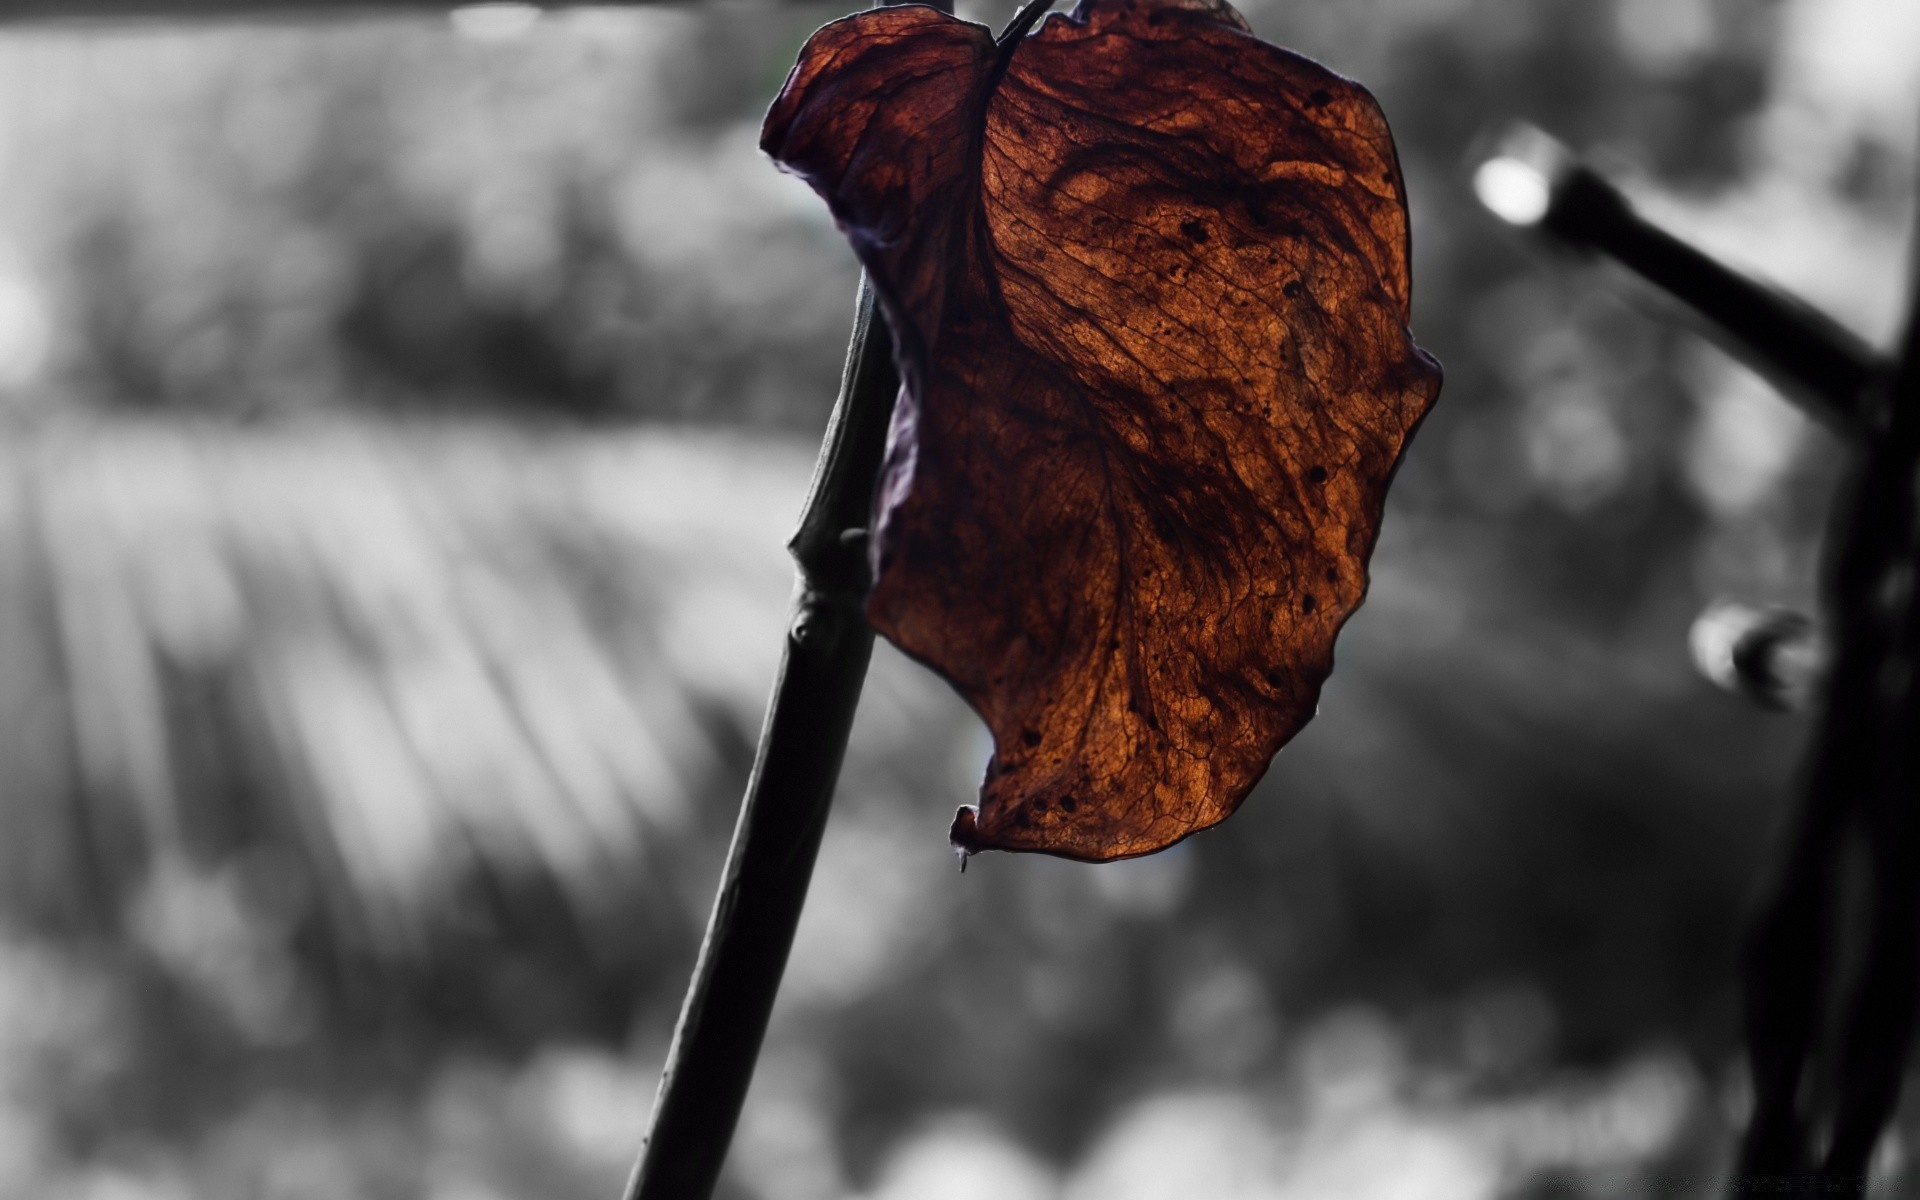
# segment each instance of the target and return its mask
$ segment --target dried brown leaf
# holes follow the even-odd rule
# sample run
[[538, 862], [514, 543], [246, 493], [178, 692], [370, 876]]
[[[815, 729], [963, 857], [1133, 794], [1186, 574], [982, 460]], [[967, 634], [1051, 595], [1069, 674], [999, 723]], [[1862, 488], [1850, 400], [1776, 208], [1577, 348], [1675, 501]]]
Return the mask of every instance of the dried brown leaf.
[[1074, 13], [1004, 37], [922, 6], [875, 9], [825, 26], [810, 41], [766, 121], [762, 147], [820, 192], [871, 274], [894, 332], [904, 383], [876, 508], [870, 620], [886, 637], [945, 676], [987, 721], [996, 742], [977, 810], [963, 809], [952, 831], [957, 847], [1040, 851], [1095, 861], [1151, 852], [1223, 819], [1239, 805], [1277, 751], [1313, 714], [1338, 630], [1362, 599], [1385, 492], [1407, 439], [1438, 393], [1439, 368], [1410, 337], [1407, 209], [1392, 139], [1375, 101], [1358, 85], [1251, 35], [1232, 8], [1203, 0], [1085, 0]]

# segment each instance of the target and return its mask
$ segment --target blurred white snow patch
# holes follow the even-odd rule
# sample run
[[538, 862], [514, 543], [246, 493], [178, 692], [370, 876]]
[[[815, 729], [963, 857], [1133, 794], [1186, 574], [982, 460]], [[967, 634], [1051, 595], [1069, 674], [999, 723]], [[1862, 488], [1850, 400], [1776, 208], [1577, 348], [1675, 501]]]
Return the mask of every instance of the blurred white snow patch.
[[1486, 1200], [1500, 1193], [1501, 1167], [1496, 1157], [1485, 1148], [1439, 1119], [1403, 1110], [1388, 1108], [1349, 1125], [1333, 1123], [1313, 1126], [1300, 1148], [1293, 1168], [1280, 1189], [1271, 1194], [1278, 1200], [1313, 1200], [1332, 1196], [1348, 1200]]
[[1690, 383], [1700, 411], [1683, 447], [1684, 480], [1710, 514], [1723, 518], [1743, 515], [1761, 504], [1774, 492], [1795, 463], [1807, 439], [1810, 422], [1759, 377], [1716, 350], [1704, 348], [1694, 357]]
[[[1747, 130], [1749, 168], [1740, 184], [1709, 196], [1682, 196], [1631, 186], [1636, 204], [1652, 218], [1714, 255], [1784, 287], [1881, 343], [1890, 339], [1903, 313], [1911, 203], [1906, 189], [1915, 169], [1914, 147], [1920, 140], [1920, 5], [1879, 0], [1790, 0], [1783, 10], [1768, 100]], [[1884, 181], [1879, 198], [1858, 196], [1862, 165], [1877, 162], [1870, 174]]]
[[1890, 1188], [1906, 1176], [1910, 1158], [1902, 1130], [1896, 1125], [1885, 1131], [1868, 1164], [1868, 1194], [1873, 1196], [1894, 1195]]
[[657, 1083], [657, 1074], [621, 1055], [586, 1047], [557, 1047], [543, 1052], [513, 1084], [511, 1103], [522, 1125], [540, 1130], [572, 1161], [585, 1164], [615, 1180], [625, 1175], [649, 1116]]
[[515, 40], [530, 31], [542, 18], [542, 10], [531, 3], [487, 2], [459, 6], [449, 11], [449, 20], [456, 32], [462, 36], [479, 42], [501, 42]]
[[1306, 1034], [1297, 1053], [1295, 1069], [1312, 1110], [1319, 1113], [1344, 1113], [1382, 1106], [1394, 1099], [1405, 1081], [1407, 1070], [1404, 1050], [1395, 1027], [1375, 1010], [1358, 1006], [1334, 1012]]
[[[1523, 1188], [1546, 1173], [1575, 1175], [1602, 1194], [1627, 1194], [1647, 1182], [1647, 1174], [1711, 1100], [1688, 1058], [1673, 1051], [1650, 1049], [1606, 1073], [1557, 1075], [1520, 1089], [1489, 1093], [1479, 1075], [1474, 1090], [1464, 1093], [1410, 1059], [1394, 1025], [1372, 1009], [1358, 1007], [1337, 1011], [1303, 1034], [1293, 1060], [1290, 1091], [1278, 1100], [1250, 1091], [1167, 1092], [1147, 1097], [1117, 1117], [1071, 1176], [1062, 1200], [1327, 1200], [1485, 1200]], [[1489, 1027], [1510, 1028], [1536, 1045], [1516, 1057], [1533, 1061], [1551, 1039], [1551, 1012], [1524, 985], [1491, 989], [1476, 1000]]]
[[1793, 0], [1785, 6], [1779, 46], [1781, 75], [1796, 97], [1818, 98], [1818, 103], [1849, 113], [1890, 140], [1909, 147], [1916, 113], [1920, 106], [1920, 6], [1877, 0]]
[[926, 831], [913, 823], [882, 819], [870, 811], [831, 824], [825, 837], [782, 986], [785, 1003], [839, 1009], [871, 993], [920, 962], [938, 946], [939, 931], [945, 928], [946, 873], [927, 872], [921, 850]]
[[1269, 1200], [1283, 1195], [1278, 1186], [1291, 1150], [1276, 1133], [1273, 1117], [1244, 1094], [1222, 1092], [1155, 1095], [1120, 1116], [1092, 1151], [1066, 1187], [1065, 1200], [1162, 1200], [1173, 1195], [1195, 1200]]
[[164, 1175], [158, 1178], [130, 1168], [102, 1167], [85, 1172], [72, 1179], [63, 1186], [43, 1194], [43, 1200], [193, 1200], [194, 1192], [184, 1181]]
[[761, 1055], [726, 1166], [727, 1175], [751, 1195], [767, 1200], [841, 1200], [846, 1190], [835, 1134], [839, 1118], [839, 1085], [830, 1065], [816, 1048], [769, 1038], [769, 1048]]
[[1461, 1128], [1503, 1160], [1509, 1180], [1523, 1180], [1542, 1171], [1572, 1169], [1612, 1179], [1645, 1165], [1666, 1152], [1706, 1097], [1701, 1080], [1689, 1061], [1677, 1053], [1654, 1050], [1632, 1060], [1611, 1075], [1593, 1079], [1565, 1081], [1535, 1093], [1502, 1102], [1489, 1103], [1461, 1115]]
[[1240, 1093], [1166, 1094], [1143, 1102], [1117, 1122], [1069, 1183], [1065, 1200], [1162, 1200], [1170, 1195], [1196, 1200], [1481, 1200], [1497, 1194], [1501, 1165], [1485, 1145], [1441, 1120], [1391, 1105], [1360, 1112], [1321, 1112], [1301, 1128], [1283, 1124], [1273, 1110]]
[[971, 1113], [944, 1116], [900, 1143], [886, 1159], [875, 1186], [862, 1200], [1055, 1200], [1060, 1194], [1059, 1180], [1048, 1165], [982, 1117]]

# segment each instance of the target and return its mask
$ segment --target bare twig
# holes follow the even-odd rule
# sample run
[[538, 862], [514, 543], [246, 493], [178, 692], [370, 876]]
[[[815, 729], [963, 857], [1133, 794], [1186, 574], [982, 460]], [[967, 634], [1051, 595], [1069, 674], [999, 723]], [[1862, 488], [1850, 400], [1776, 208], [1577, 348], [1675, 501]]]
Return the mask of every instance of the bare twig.
[[1891, 366], [1860, 338], [1816, 310], [1745, 277], [1641, 217], [1618, 190], [1543, 132], [1522, 125], [1508, 132], [1495, 155], [1481, 164], [1474, 183], [1484, 203], [1510, 223], [1536, 226], [1570, 246], [1608, 256], [1704, 317], [1715, 340], [1780, 384], [1783, 390], [1823, 423], [1849, 437], [1865, 436], [1869, 398]]

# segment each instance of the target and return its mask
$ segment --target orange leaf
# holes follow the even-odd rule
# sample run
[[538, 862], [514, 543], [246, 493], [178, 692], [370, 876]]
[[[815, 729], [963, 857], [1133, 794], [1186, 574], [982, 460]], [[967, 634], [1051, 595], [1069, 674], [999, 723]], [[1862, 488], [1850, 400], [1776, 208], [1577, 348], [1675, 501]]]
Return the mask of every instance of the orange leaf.
[[1407, 440], [1438, 394], [1440, 369], [1410, 338], [1407, 210], [1392, 139], [1375, 101], [1358, 85], [1251, 35], [1232, 8], [1205, 0], [1086, 0], [1026, 35], [1037, 4], [997, 43], [988, 29], [919, 6], [876, 9], [829, 24], [813, 36], [767, 118], [762, 147], [821, 193], [870, 273], [894, 333], [903, 384], [876, 506], [869, 618], [882, 635], [944, 675], [985, 719], [996, 741], [977, 809], [962, 809], [952, 832], [958, 849], [1034, 850], [1095, 861], [1148, 853], [1221, 820], [1240, 804], [1276, 752], [1313, 714], [1339, 628], [1361, 601], [1386, 489]]

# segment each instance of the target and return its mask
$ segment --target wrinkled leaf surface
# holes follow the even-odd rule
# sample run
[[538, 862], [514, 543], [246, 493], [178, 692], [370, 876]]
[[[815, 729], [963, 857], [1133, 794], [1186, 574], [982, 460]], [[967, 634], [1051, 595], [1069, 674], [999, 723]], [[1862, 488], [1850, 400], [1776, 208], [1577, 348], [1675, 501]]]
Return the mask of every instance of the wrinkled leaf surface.
[[945, 676], [986, 720], [996, 743], [977, 809], [963, 809], [952, 831], [958, 848], [1033, 850], [1098, 861], [1150, 852], [1221, 820], [1239, 805], [1278, 749], [1312, 716], [1340, 626], [1361, 601], [1385, 491], [1407, 439], [1438, 393], [1439, 368], [1410, 338], [1407, 211], [1393, 144], [1376, 102], [1358, 85], [1251, 35], [1231, 8], [1202, 0], [1090, 0], [999, 46], [990, 30], [919, 6], [876, 9], [829, 24], [812, 37], [766, 121], [762, 147], [821, 194], [872, 276], [893, 329], [904, 382], [876, 506], [869, 618], [883, 635]]

